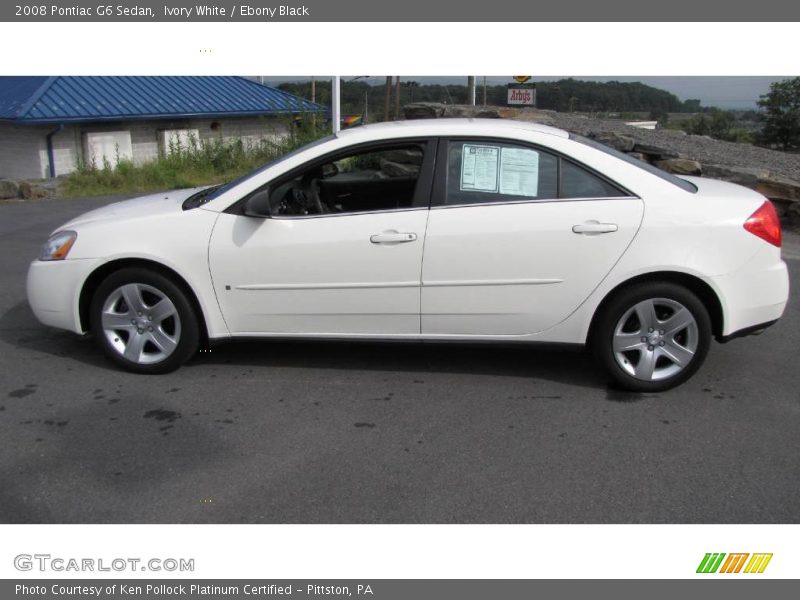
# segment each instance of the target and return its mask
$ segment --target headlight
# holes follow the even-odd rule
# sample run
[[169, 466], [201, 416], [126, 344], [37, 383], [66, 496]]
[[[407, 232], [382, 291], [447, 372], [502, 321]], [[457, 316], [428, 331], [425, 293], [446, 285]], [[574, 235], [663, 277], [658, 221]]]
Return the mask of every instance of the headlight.
[[77, 233], [73, 231], [60, 231], [52, 235], [43, 246], [38, 260], [45, 261], [62, 260], [66, 258], [69, 252], [77, 238]]

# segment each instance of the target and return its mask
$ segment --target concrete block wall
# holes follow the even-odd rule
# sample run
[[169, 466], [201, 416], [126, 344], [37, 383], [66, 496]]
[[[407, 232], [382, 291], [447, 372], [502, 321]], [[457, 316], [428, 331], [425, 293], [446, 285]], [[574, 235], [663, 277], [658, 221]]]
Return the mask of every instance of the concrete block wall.
[[[65, 125], [63, 129], [53, 136], [53, 144], [56, 175], [64, 175], [76, 170], [81, 161], [89, 161], [91, 157], [83, 157], [83, 134], [89, 132], [116, 131], [130, 131], [134, 163], [140, 164], [157, 159], [159, 152], [159, 131], [167, 129], [197, 129], [201, 140], [221, 139], [226, 142], [241, 139], [247, 144], [257, 144], [266, 139], [286, 136], [289, 130], [289, 118], [252, 117], [240, 118], [221, 118], [215, 119], [159, 120]], [[49, 178], [49, 162], [47, 154], [46, 137], [56, 127], [52, 126], [27, 126], [0, 122], [0, 178], [26, 179]]]
[[[40, 178], [48, 176], [47, 171], [45, 135], [52, 129], [43, 130], [37, 127], [23, 126], [0, 122], [0, 178], [18, 179], [27, 178]], [[45, 155], [45, 163], [41, 162], [41, 154], [43, 150]]]
[[[67, 174], [77, 169], [82, 156], [81, 135], [80, 127], [67, 125], [52, 137], [55, 168], [56, 176]], [[43, 143], [44, 148], [40, 151], [40, 159], [44, 169], [45, 173], [42, 177], [49, 177], [49, 163], [46, 148], [46, 143]], [[47, 132], [52, 131], [52, 128], [47, 127]]]

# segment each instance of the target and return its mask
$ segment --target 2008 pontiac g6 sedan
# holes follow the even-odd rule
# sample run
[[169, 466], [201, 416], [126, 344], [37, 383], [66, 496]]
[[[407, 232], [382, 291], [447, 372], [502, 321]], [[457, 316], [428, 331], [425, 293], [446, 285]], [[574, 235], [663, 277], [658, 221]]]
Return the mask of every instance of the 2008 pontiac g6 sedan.
[[121, 202], [86, 213], [55, 231], [30, 267], [27, 285], [29, 301], [41, 323], [81, 333], [90, 332], [113, 362], [138, 373], [164, 373], [179, 367], [206, 341], [248, 337], [343, 338], [573, 343], [590, 345], [608, 372], [624, 387], [638, 391], [664, 390], [685, 381], [702, 365], [713, 338], [722, 341], [762, 330], [782, 316], [788, 297], [788, 272], [780, 256], [781, 228], [772, 204], [753, 190], [716, 180], [673, 176], [606, 147], [553, 128], [515, 121], [454, 119], [371, 125], [349, 130], [307, 146], [227, 185], [155, 195]]

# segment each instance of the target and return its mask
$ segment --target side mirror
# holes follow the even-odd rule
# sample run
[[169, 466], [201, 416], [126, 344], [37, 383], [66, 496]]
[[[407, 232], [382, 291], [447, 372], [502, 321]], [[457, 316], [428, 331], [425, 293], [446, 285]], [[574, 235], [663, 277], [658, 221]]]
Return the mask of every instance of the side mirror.
[[270, 194], [268, 190], [262, 190], [253, 194], [247, 198], [243, 206], [242, 214], [247, 217], [260, 218], [269, 218], [271, 215], [270, 198]]

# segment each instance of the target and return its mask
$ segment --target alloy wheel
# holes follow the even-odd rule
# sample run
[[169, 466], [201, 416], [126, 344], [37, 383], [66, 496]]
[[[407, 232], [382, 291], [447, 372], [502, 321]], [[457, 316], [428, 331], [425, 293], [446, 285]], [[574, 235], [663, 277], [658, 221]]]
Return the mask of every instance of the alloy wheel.
[[636, 303], [624, 313], [615, 326], [612, 341], [614, 358], [621, 369], [637, 379], [645, 381], [659, 381], [673, 377], [685, 369], [694, 358], [699, 342], [699, 332], [697, 322], [691, 311], [679, 302], [666, 298], [651, 298]]
[[117, 288], [108, 295], [102, 307], [101, 324], [103, 332], [111, 346], [119, 355], [134, 363], [141, 364], [153, 364], [163, 361], [175, 351], [180, 340], [181, 330], [181, 321], [174, 303], [165, 293], [153, 286], [140, 283], [128, 283]]

